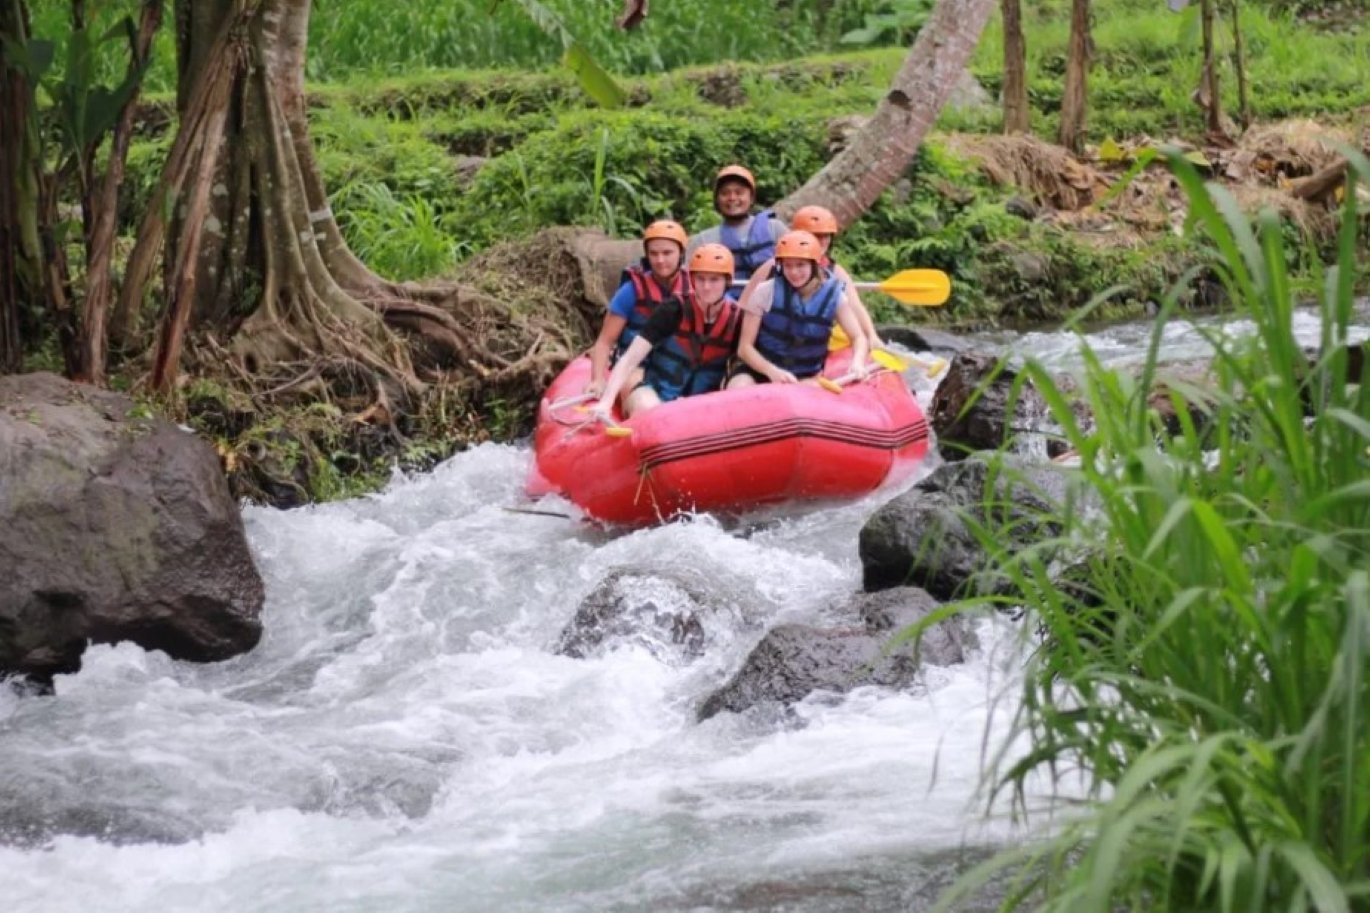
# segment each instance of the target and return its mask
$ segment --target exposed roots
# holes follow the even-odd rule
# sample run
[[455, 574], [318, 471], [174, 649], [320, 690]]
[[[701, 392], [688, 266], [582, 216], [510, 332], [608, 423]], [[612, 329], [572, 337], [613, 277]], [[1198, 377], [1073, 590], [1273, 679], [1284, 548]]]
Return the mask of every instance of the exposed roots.
[[[445, 295], [435, 304], [383, 294], [365, 304], [384, 319], [383, 343], [352, 333], [316, 301], [304, 305], [316, 309], [310, 322], [283, 320], [279, 308], [257, 314], [227, 343], [211, 332], [192, 333], [186, 344], [187, 372], [169, 398], [169, 409], [216, 441], [234, 493], [254, 501], [289, 506], [372, 488], [395, 468], [424, 468], [473, 442], [514, 438], [530, 431], [534, 404], [547, 384], [568, 360], [585, 349], [604, 306], [601, 277], [621, 267], [625, 247], [594, 232], [552, 230], [520, 243], [499, 247], [463, 267], [460, 279], [443, 286]], [[393, 367], [406, 364], [422, 382], [415, 385]], [[602, 262], [586, 251], [604, 250]]]

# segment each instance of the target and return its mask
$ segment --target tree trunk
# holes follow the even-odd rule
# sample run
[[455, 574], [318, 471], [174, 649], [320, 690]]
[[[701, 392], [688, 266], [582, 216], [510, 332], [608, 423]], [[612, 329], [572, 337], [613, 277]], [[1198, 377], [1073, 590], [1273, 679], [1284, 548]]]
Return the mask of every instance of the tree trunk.
[[1230, 5], [1234, 43], [1235, 67], [1238, 85], [1239, 112], [1243, 129], [1250, 129], [1251, 121], [1245, 63], [1244, 41], [1241, 29], [1239, 10], [1239, 0], [1230, 0]]
[[1082, 151], [1087, 108], [1087, 76], [1090, 58], [1090, 0], [1073, 0], [1069, 45], [1065, 83], [1060, 119], [1059, 144], [1078, 154]]
[[[130, 259], [116, 320], [129, 336], [165, 237], [165, 302], [152, 371], [154, 388], [164, 390], [174, 383], [187, 330], [194, 326], [234, 340], [229, 350], [247, 375], [268, 364], [325, 358], [353, 363], [360, 371], [400, 381], [408, 390], [422, 387], [410, 369], [406, 350], [384, 330], [384, 321], [424, 334], [430, 344], [467, 359], [476, 351], [469, 333], [447, 313], [426, 303], [450, 293], [449, 287], [418, 289], [392, 284], [369, 272], [348, 250], [334, 220], [315, 165], [307, 127], [303, 79], [310, 1], [306, 0], [176, 0], [180, 126]], [[168, 225], [166, 200], [175, 201], [174, 220]]]
[[1001, 7], [1004, 36], [1004, 48], [1003, 55], [1004, 77], [1002, 92], [1003, 130], [1005, 134], [1030, 132], [1030, 112], [1026, 76], [1026, 48], [1022, 25], [1020, 0], [1002, 0]]
[[[0, 47], [0, 373], [13, 373], [21, 369], [23, 350], [21, 335], [22, 315], [43, 305], [42, 285], [43, 265], [41, 240], [38, 226], [39, 202], [37, 171], [36, 128], [32, 107], [32, 88], [20, 71], [4, 65], [4, 52]], [[0, 0], [0, 34], [19, 44], [28, 39], [27, 13], [20, 0]]]
[[1203, 56], [1203, 64], [1199, 90], [1199, 103], [1206, 111], [1206, 128], [1211, 135], [1222, 135], [1220, 88], [1216, 65], [1215, 42], [1214, 34], [1215, 0], [1201, 0], [1201, 13]]
[[[135, 91], [121, 109], [111, 140], [105, 173], [98, 182], [92, 181], [84, 196], [86, 213], [86, 286], [78, 337], [81, 364], [77, 379], [99, 384], [105, 383], [109, 337], [107, 320], [112, 294], [111, 267], [114, 249], [119, 190], [123, 182], [127, 155], [132, 135], [134, 112], [139, 94]], [[129, 64], [130, 74], [142, 69], [149, 57], [153, 40], [162, 18], [163, 0], [144, 0]]]
[[803, 205], [816, 204], [828, 207], [842, 226], [850, 224], [874, 204], [884, 190], [901, 177], [913, 159], [922, 140], [957, 83], [995, 6], [995, 0], [939, 0], [875, 113], [844, 150], [800, 188], [776, 205], [782, 216], [789, 216]]

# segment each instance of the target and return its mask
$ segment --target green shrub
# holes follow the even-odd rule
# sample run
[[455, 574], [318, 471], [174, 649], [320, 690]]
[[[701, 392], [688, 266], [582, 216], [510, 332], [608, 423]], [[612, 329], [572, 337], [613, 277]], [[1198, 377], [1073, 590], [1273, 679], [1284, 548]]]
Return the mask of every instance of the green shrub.
[[[1344, 212], [1336, 266], [1308, 290], [1300, 290], [1287, 271], [1282, 226], [1266, 215], [1255, 232], [1227, 193], [1205, 185], [1178, 155], [1172, 162], [1191, 202], [1196, 242], [1211, 246], [1216, 270], [1250, 335], [1203, 329], [1215, 351], [1211, 384], [1169, 383], [1179, 428], [1168, 427], [1151, 399], [1164, 332], [1181, 287], [1165, 303], [1139, 377], [1108, 371], [1086, 347], [1083, 391], [1097, 426], [1086, 429], [1049, 371], [1030, 361], [1020, 376], [1040, 390], [1083, 464], [1078, 475], [1097, 506], [1076, 499], [1051, 516], [1065, 532], [1015, 555], [997, 551], [1001, 570], [1013, 580], [1043, 641], [1029, 658], [1012, 736], [1031, 740], [1025, 757], [999, 757], [994, 782], [1024, 804], [1031, 775], [1079, 771], [1087, 794], [1054, 837], [1007, 852], [987, 868], [1019, 869], [1019, 881], [1005, 906], [1106, 913], [1113, 910], [1364, 911], [1370, 886], [1370, 594], [1370, 385], [1349, 382], [1348, 331], [1355, 308], [1353, 283], [1358, 270], [1355, 207]], [[1306, 355], [1292, 332], [1294, 313], [1304, 291], [1314, 294], [1322, 327], [1321, 351]], [[1074, 565], [1068, 587], [1050, 570], [1059, 561]], [[1007, 540], [1002, 530], [982, 529], [987, 548]], [[1355, 166], [1370, 178], [1370, 163], [1357, 155]]]
[[532, 135], [514, 150], [486, 164], [458, 206], [474, 242], [481, 246], [552, 224], [597, 225], [631, 238], [650, 220], [671, 215], [695, 230], [715, 222], [708, 175], [728, 161], [746, 161], [758, 176], [762, 200], [774, 200], [799, 183], [822, 163], [822, 124], [798, 122], [774, 116], [757, 117], [754, 112], [725, 112], [709, 120], [675, 117], [651, 111], [579, 111], [562, 115], [554, 129]]

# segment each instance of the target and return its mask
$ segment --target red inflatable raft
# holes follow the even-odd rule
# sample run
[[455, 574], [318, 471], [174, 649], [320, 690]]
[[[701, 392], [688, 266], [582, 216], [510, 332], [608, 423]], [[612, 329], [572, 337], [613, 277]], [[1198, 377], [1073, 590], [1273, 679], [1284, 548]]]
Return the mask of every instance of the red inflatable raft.
[[[812, 385], [764, 385], [679, 399], [620, 423], [632, 434], [613, 437], [574, 406], [552, 407], [580, 395], [589, 377], [589, 359], [583, 356], [573, 361], [550, 386], [541, 401], [535, 438], [536, 457], [526, 488], [531, 497], [560, 493], [598, 521], [644, 526], [690, 511], [735, 513], [766, 504], [795, 500], [850, 499], [909, 476], [928, 452], [928, 426], [922, 411], [899, 375], [885, 372], [843, 387], [840, 395]], [[838, 378], [848, 367], [851, 353], [848, 349], [830, 354], [824, 375]]]

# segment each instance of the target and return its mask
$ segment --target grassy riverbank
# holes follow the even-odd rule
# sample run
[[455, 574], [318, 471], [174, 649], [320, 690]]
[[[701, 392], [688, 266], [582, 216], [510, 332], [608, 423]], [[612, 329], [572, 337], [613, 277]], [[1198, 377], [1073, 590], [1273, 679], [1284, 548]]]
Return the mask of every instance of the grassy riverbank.
[[[1056, 840], [1007, 853], [996, 865], [1018, 871], [1033, 908], [1051, 910], [1364, 910], [1370, 897], [1370, 732], [1364, 724], [1370, 684], [1370, 391], [1362, 379], [1365, 346], [1345, 346], [1354, 304], [1357, 217], [1351, 209], [1342, 215], [1337, 264], [1320, 285], [1321, 351], [1310, 358], [1293, 338], [1292, 313], [1297, 302], [1279, 222], [1265, 218], [1255, 231], [1223, 190], [1208, 189], [1182, 161], [1178, 171], [1195, 213], [1194, 239], [1219, 251], [1218, 271], [1251, 336], [1211, 335], [1216, 354], [1211, 385], [1170, 384], [1180, 431], [1168, 430], [1150, 401], [1165, 320], [1172, 317], [1173, 296], [1157, 325], [1144, 372], [1131, 378], [1091, 363], [1082, 389], [1097, 422], [1085, 428], [1046, 369], [1031, 364], [1024, 373], [1044, 394], [1082, 461], [1080, 479], [1091, 496], [1046, 517], [1062, 534], [1014, 554], [998, 551], [999, 567], [1013, 580], [1040, 643], [1029, 663], [1015, 729], [1032, 743], [1026, 758], [995, 769], [998, 788], [1017, 793], [1033, 773], [1078, 771], [1091, 802], [1072, 809]], [[993, 550], [1012, 537], [986, 528], [983, 542]], [[1070, 585], [1060, 585], [1059, 564], [1068, 564]]]

